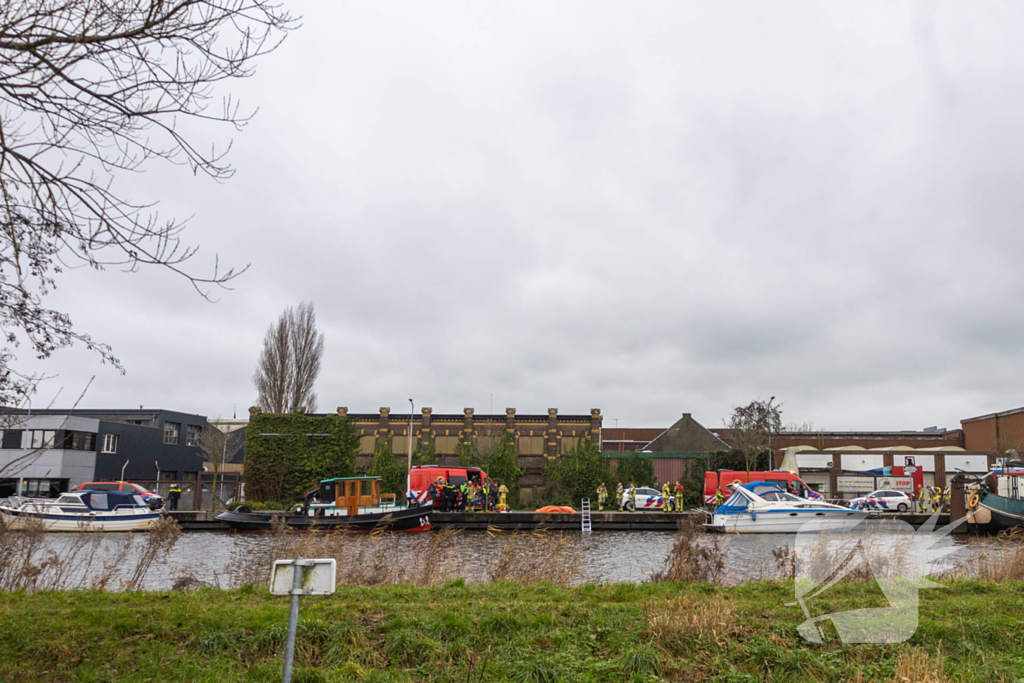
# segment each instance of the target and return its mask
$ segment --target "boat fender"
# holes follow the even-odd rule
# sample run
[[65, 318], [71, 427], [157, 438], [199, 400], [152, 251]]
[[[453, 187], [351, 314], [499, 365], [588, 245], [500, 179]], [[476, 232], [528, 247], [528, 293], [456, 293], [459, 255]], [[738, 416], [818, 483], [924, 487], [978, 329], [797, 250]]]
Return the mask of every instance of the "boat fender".
[[756, 521], [756, 511], [751, 511], [752, 522], [753, 521], [757, 522]]
[[970, 498], [968, 502], [969, 507], [973, 508], [977, 506], [979, 501], [979, 496], [975, 492]]
[[989, 524], [992, 520], [992, 513], [990, 509], [981, 507], [976, 512], [973, 521], [978, 524], [983, 525]]

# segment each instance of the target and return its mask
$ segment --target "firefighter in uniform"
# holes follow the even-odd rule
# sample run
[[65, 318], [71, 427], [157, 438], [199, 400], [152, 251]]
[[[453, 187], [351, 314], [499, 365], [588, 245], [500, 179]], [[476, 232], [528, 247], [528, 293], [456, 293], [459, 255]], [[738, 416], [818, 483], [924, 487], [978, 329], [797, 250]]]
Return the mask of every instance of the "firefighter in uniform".
[[674, 502], [674, 511], [680, 511], [683, 504], [683, 500], [684, 488], [681, 482], [677, 481], [675, 485], [674, 494], [675, 499]]
[[598, 507], [599, 511], [604, 509], [604, 506], [607, 500], [608, 492], [605, 483], [601, 482], [597, 488], [598, 500]]
[[662, 486], [663, 508], [663, 512], [670, 512], [672, 509], [671, 495], [671, 491], [668, 481]]
[[615, 503], [616, 507], [621, 509], [623, 505], [622, 501], [624, 489], [622, 483], [618, 482], [616, 490], [616, 494]]
[[469, 487], [468, 483], [463, 483], [460, 488], [459, 510], [465, 510], [469, 491]]
[[635, 502], [636, 498], [636, 489], [635, 485], [631, 483], [631, 485], [628, 491], [628, 505], [631, 510], [635, 512], [636, 510], [636, 506]]
[[507, 487], [503, 484], [501, 484], [498, 490], [499, 498], [499, 506], [507, 507], [507, 497], [508, 491]]
[[484, 482], [481, 488], [482, 498], [482, 502], [481, 511], [484, 512], [488, 511], [489, 507], [489, 497], [490, 491], [488, 486], [486, 482]]
[[937, 512], [941, 510], [942, 506], [942, 491], [940, 487], [934, 487], [932, 497], [933, 512]]
[[178, 508], [178, 505], [182, 492], [180, 485], [176, 483], [171, 485], [169, 492], [169, 509], [175, 512]]
[[719, 507], [724, 501], [724, 496], [720, 488], [718, 488], [715, 493], [714, 502], [715, 508]]

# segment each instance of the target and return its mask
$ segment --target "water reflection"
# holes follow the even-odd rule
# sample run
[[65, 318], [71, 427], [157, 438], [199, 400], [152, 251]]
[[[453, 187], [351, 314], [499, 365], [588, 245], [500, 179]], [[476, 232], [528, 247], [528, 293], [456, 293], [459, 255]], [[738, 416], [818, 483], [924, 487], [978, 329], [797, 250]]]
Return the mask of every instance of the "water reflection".
[[[605, 531], [584, 535], [574, 532], [565, 532], [566, 542], [582, 551], [582, 579], [590, 583], [643, 582], [662, 569], [675, 539], [675, 534], [663, 532], [625, 531]], [[260, 555], [259, 550], [274, 541], [274, 534], [234, 534], [214, 532], [195, 532], [182, 535], [166, 563], [153, 565], [144, 586], [149, 590], [168, 590], [182, 575], [192, 575], [208, 583], [227, 587], [238, 568], [233, 564]], [[795, 537], [791, 535], [758, 535], [701, 535], [699, 543], [720, 543], [726, 555], [726, 583], [732, 583], [775, 576], [774, 549], [793, 546]], [[465, 531], [458, 534], [449, 551], [456, 572], [471, 582], [486, 581], [488, 569], [508, 542], [509, 532], [490, 534], [480, 531]], [[352, 535], [349, 541], [358, 544], [381, 543], [396, 564], [424, 550], [431, 539], [429, 534], [396, 534], [374, 539], [367, 535]], [[972, 556], [992, 547], [993, 538], [964, 536], [942, 538], [938, 545], [963, 547], [948, 562], [969, 563]], [[108, 534], [98, 540], [97, 559], [113, 555], [124, 535]], [[69, 541], [69, 535], [47, 535], [47, 545], [58, 554]], [[526, 534], [518, 546], [530, 551], [530, 535]], [[536, 548], [548, 547], [537, 542]], [[103, 567], [99, 561], [93, 567]]]

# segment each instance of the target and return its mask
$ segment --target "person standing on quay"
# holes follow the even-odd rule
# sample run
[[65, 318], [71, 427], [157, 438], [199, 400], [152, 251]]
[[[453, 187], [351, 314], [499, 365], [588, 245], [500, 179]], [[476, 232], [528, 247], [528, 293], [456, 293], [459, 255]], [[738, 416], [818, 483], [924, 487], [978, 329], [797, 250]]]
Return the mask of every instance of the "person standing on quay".
[[177, 511], [182, 491], [179, 484], [173, 483], [169, 491], [169, 509], [172, 511]]
[[608, 494], [606, 486], [604, 482], [601, 482], [597, 488], [598, 500], [598, 507], [599, 511], [603, 511], [605, 503], [606, 503]]

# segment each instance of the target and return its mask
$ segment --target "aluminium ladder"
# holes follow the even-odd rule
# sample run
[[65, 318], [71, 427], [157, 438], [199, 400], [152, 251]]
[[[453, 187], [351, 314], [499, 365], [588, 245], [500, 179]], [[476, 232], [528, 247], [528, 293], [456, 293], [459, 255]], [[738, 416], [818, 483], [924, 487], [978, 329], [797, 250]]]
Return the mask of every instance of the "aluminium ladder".
[[590, 501], [589, 499], [583, 499], [581, 505], [581, 533], [590, 533], [592, 530], [591, 516]]

